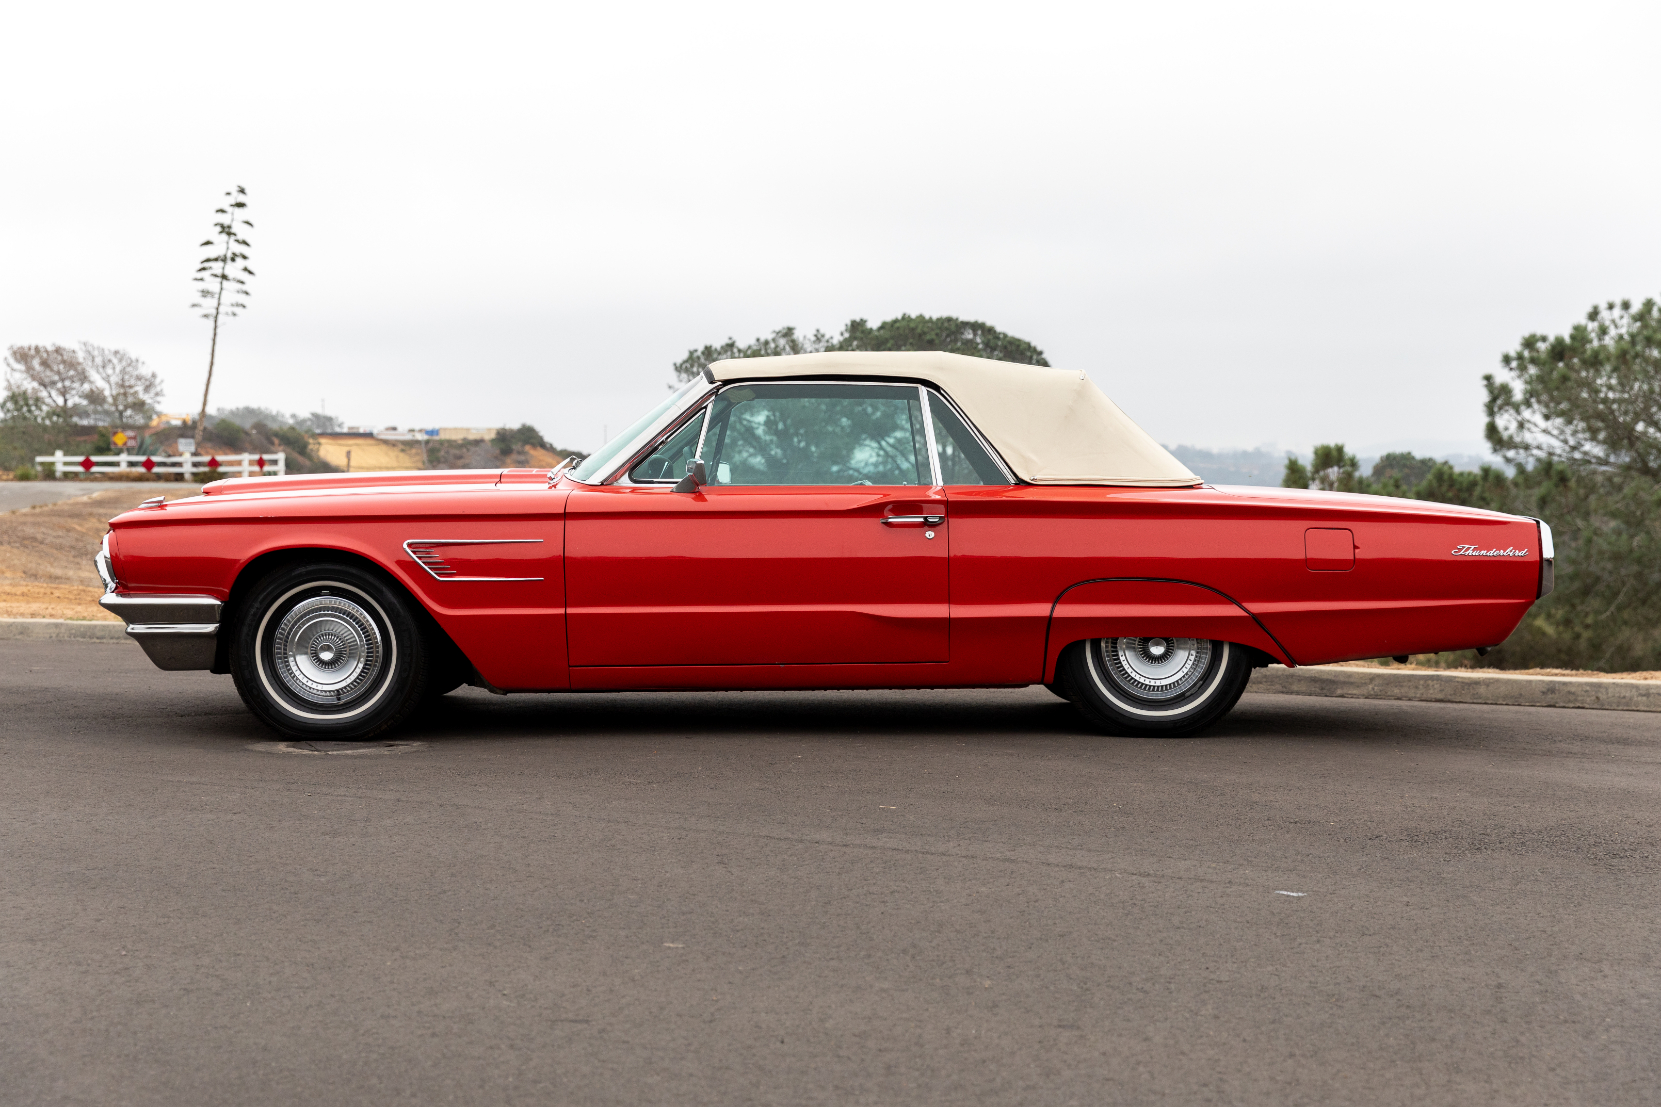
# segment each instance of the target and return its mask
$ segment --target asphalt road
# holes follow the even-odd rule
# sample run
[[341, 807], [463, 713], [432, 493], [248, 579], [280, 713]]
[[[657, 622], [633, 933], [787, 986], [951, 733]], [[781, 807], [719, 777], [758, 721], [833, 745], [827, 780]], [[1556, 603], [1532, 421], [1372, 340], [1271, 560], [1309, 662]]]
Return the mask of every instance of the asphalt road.
[[115, 489], [132, 489], [136, 487], [155, 487], [154, 495], [174, 495], [187, 490], [189, 486], [161, 482], [137, 484], [133, 482], [87, 481], [71, 479], [62, 481], [34, 481], [30, 482], [0, 481], [0, 513], [4, 513], [90, 495], [100, 491]]
[[391, 752], [286, 753], [242, 711], [228, 678], [155, 672], [130, 643], [0, 642], [0, 1102], [115, 1104], [1457, 1104], [1653, 1104], [1661, 1097], [1660, 724], [1652, 714], [1248, 696], [1225, 724], [1201, 739], [1146, 741], [1094, 737], [1045, 691], [450, 697]]

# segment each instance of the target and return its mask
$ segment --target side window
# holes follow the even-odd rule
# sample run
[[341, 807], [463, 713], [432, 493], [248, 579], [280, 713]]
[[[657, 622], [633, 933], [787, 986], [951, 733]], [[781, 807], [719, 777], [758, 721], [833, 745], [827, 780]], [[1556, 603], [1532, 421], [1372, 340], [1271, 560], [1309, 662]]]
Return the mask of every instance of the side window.
[[703, 453], [712, 483], [727, 485], [927, 485], [932, 483], [919, 389], [910, 385], [829, 384], [753, 384], [725, 390], [713, 402]]
[[630, 470], [629, 477], [634, 482], [678, 481], [686, 474], [686, 462], [695, 456], [705, 413], [701, 412], [659, 445], [657, 449], [639, 462]]
[[1011, 483], [999, 466], [951, 406], [931, 392], [930, 408], [943, 485], [1006, 485]]

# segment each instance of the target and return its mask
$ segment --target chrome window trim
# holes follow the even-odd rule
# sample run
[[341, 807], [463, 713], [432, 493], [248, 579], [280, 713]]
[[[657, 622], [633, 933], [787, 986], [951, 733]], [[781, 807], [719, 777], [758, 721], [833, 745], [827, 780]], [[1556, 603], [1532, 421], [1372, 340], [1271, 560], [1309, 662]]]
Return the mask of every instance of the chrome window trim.
[[[642, 434], [645, 445], [627, 454], [619, 454], [625, 460], [590, 479], [584, 480], [576, 476], [576, 470], [581, 466], [574, 466], [570, 472], [564, 475], [574, 482], [589, 487], [597, 487], [616, 482], [621, 477], [662, 440], [665, 432], [648, 430]], [[697, 411], [717, 390], [712, 383], [703, 391], [695, 394], [680, 414]], [[686, 420], [677, 416], [670, 417], [667, 433], [672, 433], [684, 425]]]
[[931, 385], [921, 385], [925, 390], [943, 401], [969, 430], [976, 441], [993, 461], [1010, 485], [1018, 485], [1023, 483], [1013, 472], [996, 449], [985, 437], [976, 425], [948, 395]]
[[700, 430], [698, 447], [700, 456], [712, 400], [721, 389], [713, 389], [688, 411], [686, 418], [676, 421], [629, 458], [609, 480], [596, 481], [595, 486], [611, 483], [636, 487], [653, 487], [676, 484], [685, 475], [664, 478], [636, 480], [631, 475], [632, 469], [665, 442], [687, 426], [692, 420], [702, 418], [705, 425]]
[[636, 481], [629, 475], [632, 468], [694, 418], [703, 418], [696, 456], [703, 457], [713, 400], [727, 390], [748, 385], [782, 384], [869, 385], [919, 389], [924, 409], [925, 436], [929, 444], [932, 487], [944, 487], [929, 404], [934, 400], [940, 400], [955, 414], [993, 461], [1010, 486], [1023, 484], [976, 425], [947, 394], [926, 382], [855, 378], [804, 377], [800, 378], [763, 378], [717, 382], [688, 407], [685, 418], [678, 419], [650, 438], [621, 464], [590, 481], [581, 481], [572, 474], [564, 474], [576, 483], [591, 487], [613, 484], [640, 487], [655, 487], [677, 483], [680, 477]]
[[926, 445], [930, 463], [931, 489], [939, 489], [943, 487], [943, 476], [933, 427], [932, 410], [930, 405], [929, 388], [918, 384]]
[[[705, 423], [700, 432], [697, 456], [702, 457], [714, 399], [729, 389], [754, 385], [813, 385], [878, 386], [902, 388], [917, 388], [922, 394], [920, 399], [924, 418], [924, 428], [929, 450], [931, 485], [886, 485], [880, 487], [940, 487], [940, 473], [937, 456], [933, 448], [932, 423], [928, 416], [927, 388], [912, 381], [812, 378], [763, 378], [759, 379], [725, 382], [710, 397], [711, 402], [705, 405]], [[671, 436], [666, 434], [654, 442], [654, 446]]]

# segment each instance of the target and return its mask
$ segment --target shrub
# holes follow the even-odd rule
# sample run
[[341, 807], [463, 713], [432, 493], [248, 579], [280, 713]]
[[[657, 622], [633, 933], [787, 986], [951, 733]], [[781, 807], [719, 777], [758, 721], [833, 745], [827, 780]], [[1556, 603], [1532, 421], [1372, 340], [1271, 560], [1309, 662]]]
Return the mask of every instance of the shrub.
[[246, 442], [246, 433], [242, 426], [228, 419], [220, 419], [213, 425], [212, 434], [215, 440], [234, 450], [241, 450]]
[[310, 458], [313, 444], [306, 434], [293, 425], [276, 428], [270, 432], [272, 438], [287, 451], [304, 458]]
[[534, 446], [544, 449], [553, 449], [533, 425], [525, 424], [516, 429], [501, 428], [491, 441], [492, 446], [504, 455], [527, 446]]

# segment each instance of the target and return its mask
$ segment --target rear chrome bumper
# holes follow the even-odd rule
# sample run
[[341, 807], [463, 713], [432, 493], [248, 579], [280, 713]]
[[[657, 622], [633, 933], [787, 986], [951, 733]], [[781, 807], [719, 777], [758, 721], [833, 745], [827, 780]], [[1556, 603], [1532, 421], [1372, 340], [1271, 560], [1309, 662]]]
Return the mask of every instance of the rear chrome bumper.
[[1530, 517], [1537, 525], [1539, 533], [1541, 562], [1537, 599], [1543, 598], [1554, 590], [1554, 566], [1555, 554], [1553, 534], [1551, 528], [1544, 520], [1534, 517]]
[[112, 591], [99, 598], [100, 605], [122, 618], [127, 625], [127, 634], [138, 642], [157, 668], [170, 671], [211, 669], [215, 659], [222, 603], [214, 597], [203, 595], [168, 595], [124, 594]]

